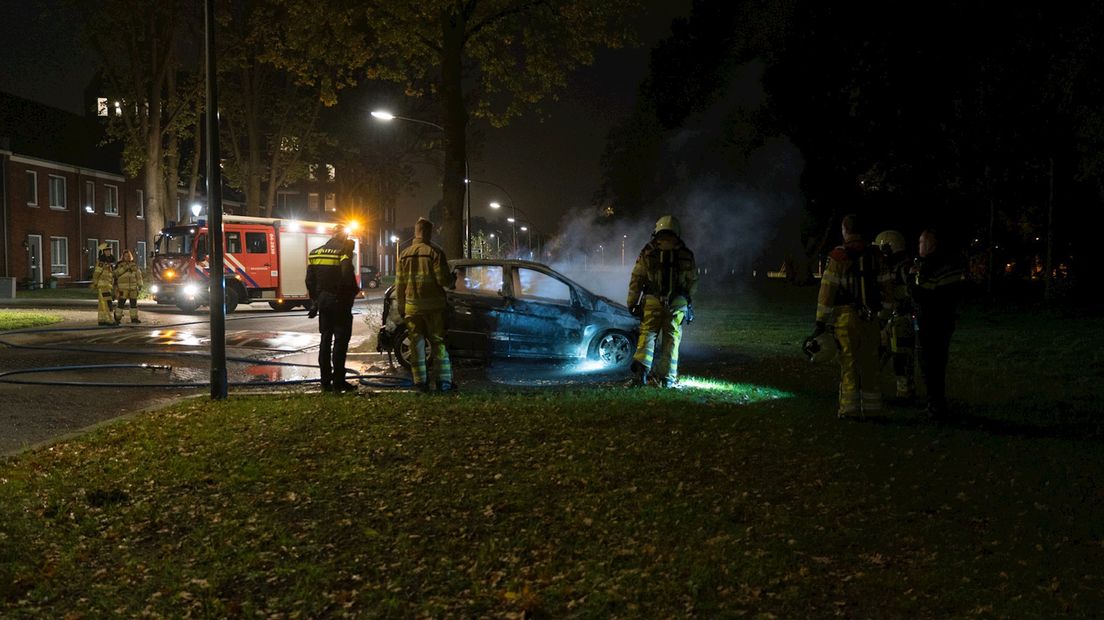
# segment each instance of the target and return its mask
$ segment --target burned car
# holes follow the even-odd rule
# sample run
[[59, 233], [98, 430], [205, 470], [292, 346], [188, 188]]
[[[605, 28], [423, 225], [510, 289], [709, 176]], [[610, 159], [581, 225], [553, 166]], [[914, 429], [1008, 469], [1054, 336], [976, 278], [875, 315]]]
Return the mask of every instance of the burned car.
[[[450, 356], [488, 359], [498, 357], [549, 360], [594, 360], [610, 367], [629, 365], [634, 351], [640, 323], [625, 306], [595, 294], [543, 264], [521, 260], [489, 259], [461, 259], [448, 262], [456, 279], [455, 288], [447, 291], [446, 337]], [[392, 286], [385, 292], [382, 322], [377, 349], [395, 355], [401, 365], [408, 368], [410, 349], [405, 326], [398, 322], [397, 304]]]

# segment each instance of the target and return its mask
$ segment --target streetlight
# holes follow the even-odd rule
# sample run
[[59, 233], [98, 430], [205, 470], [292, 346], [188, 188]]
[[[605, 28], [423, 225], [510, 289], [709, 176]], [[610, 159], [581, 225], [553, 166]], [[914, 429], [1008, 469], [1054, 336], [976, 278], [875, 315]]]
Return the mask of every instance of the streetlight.
[[[465, 186], [463, 212], [464, 232], [466, 251], [466, 258], [471, 258], [470, 215], [470, 179], [467, 152], [465, 147], [464, 160], [464, 182]], [[395, 115], [383, 110], [376, 110], [371, 112], [371, 116], [383, 122], [389, 122], [393, 120], [401, 120], [431, 126], [448, 135], [441, 125], [428, 121]]]
[[624, 266], [625, 264], [625, 249], [627, 237], [626, 233], [623, 237], [621, 247], [621, 265]]
[[[500, 185], [496, 183], [484, 180], [476, 179], [468, 179], [468, 183], [479, 183], [489, 185], [498, 189], [504, 193], [510, 203], [512, 211], [512, 218], [507, 218], [507, 221], [513, 224], [517, 217], [519, 210], [524, 214], [523, 210], [518, 209], [515, 201], [506, 189]], [[502, 205], [498, 201], [494, 201], [488, 204], [494, 210], [500, 209]], [[513, 240], [513, 248], [514, 256], [516, 259], [517, 249], [516, 231]]]
[[191, 211], [193, 215], [195, 221], [198, 221], [200, 213], [201, 213], [202, 207], [199, 203], [194, 203], [191, 207]]
[[399, 237], [395, 235], [390, 235], [390, 241], [395, 244], [395, 263], [393, 271], [396, 276], [399, 262]]
[[496, 252], [498, 256], [501, 256], [501, 238], [497, 237], [495, 233], [490, 233], [489, 237], [496, 240]]
[[533, 257], [532, 238], [530, 227], [526, 226], [521, 226], [520, 230], [527, 233], [527, 246], [529, 251], [530, 259], [534, 258]]

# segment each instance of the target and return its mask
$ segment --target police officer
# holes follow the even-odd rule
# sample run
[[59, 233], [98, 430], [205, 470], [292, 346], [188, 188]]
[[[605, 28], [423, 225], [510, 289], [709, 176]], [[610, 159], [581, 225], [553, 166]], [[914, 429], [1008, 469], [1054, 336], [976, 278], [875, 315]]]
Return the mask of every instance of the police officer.
[[892, 356], [894, 373], [896, 381], [896, 395], [898, 399], [911, 400], [915, 397], [915, 334], [912, 323], [912, 305], [909, 291], [910, 273], [912, 263], [906, 251], [904, 235], [895, 230], [887, 230], [879, 234], [875, 239], [875, 246], [880, 249], [892, 276], [892, 292], [893, 310], [884, 312], [883, 343], [887, 345]]
[[954, 330], [958, 300], [961, 295], [965, 280], [964, 268], [941, 250], [937, 233], [934, 229], [926, 229], [921, 235], [919, 241], [919, 260], [913, 271], [911, 293], [916, 309], [918, 350], [921, 372], [927, 392], [927, 413], [935, 419], [945, 418], [948, 414], [946, 395], [946, 372], [949, 354], [949, 344]]
[[130, 304], [130, 323], [142, 323], [139, 319], [136, 304], [136, 298], [143, 284], [142, 272], [135, 262], [133, 253], [128, 249], [123, 252], [122, 258], [115, 267], [114, 274], [116, 281], [116, 293], [117, 303], [114, 313], [114, 323], [117, 325], [121, 323], [125, 303], [129, 300]]
[[115, 261], [111, 246], [106, 243], [100, 243], [97, 248], [100, 252], [97, 260], [97, 264], [93, 272], [90, 288], [96, 289], [98, 298], [98, 324], [102, 326], [115, 325], [113, 302], [115, 293], [114, 265]]
[[[631, 368], [633, 374], [632, 385], [645, 386], [650, 374], [661, 387], [677, 387], [679, 349], [681, 338], [681, 326], [685, 318], [692, 317], [691, 303], [696, 290], [698, 278], [694, 255], [681, 239], [679, 222], [674, 216], [664, 215], [657, 220], [652, 238], [642, 249], [635, 263], [630, 277], [627, 305], [641, 320], [640, 335]], [[657, 337], [661, 341], [658, 359], [653, 360]]]
[[841, 229], [844, 243], [831, 251], [822, 278], [818, 298], [813, 338], [824, 333], [829, 323], [833, 324], [838, 345], [841, 370], [838, 417], [844, 418], [882, 410], [882, 397], [878, 378], [880, 333], [876, 315], [884, 308], [892, 309], [892, 277], [879, 253], [867, 247], [859, 232], [857, 215], [848, 215], [843, 218]]
[[411, 367], [414, 387], [417, 391], [428, 392], [427, 345], [432, 355], [436, 387], [439, 392], [452, 392], [455, 388], [452, 377], [451, 364], [445, 341], [446, 289], [454, 287], [454, 277], [449, 269], [444, 250], [431, 242], [433, 223], [420, 217], [415, 226], [415, 237], [412, 244], [400, 254], [394, 290], [398, 309], [407, 328], [411, 346]]
[[346, 231], [338, 230], [326, 244], [312, 250], [308, 256], [306, 284], [313, 305], [309, 317], [318, 316], [321, 337], [318, 358], [320, 369], [322, 391], [340, 393], [354, 391], [356, 386], [345, 381], [345, 362], [352, 329], [352, 308], [358, 289], [353, 262], [354, 243], [348, 239]]

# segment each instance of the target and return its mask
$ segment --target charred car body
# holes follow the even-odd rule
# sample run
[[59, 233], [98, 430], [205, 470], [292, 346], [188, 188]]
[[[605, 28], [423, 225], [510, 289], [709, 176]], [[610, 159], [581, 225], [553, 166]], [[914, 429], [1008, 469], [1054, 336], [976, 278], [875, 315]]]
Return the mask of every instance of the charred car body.
[[[450, 356], [483, 358], [499, 357], [556, 360], [591, 359], [612, 367], [627, 365], [632, 359], [640, 323], [625, 306], [595, 294], [543, 264], [520, 260], [463, 259], [448, 262], [456, 280], [455, 288], [447, 291], [449, 305], [446, 316], [447, 340]], [[378, 351], [394, 354], [403, 367], [409, 367], [409, 344], [405, 326], [398, 322], [399, 311], [392, 286], [385, 293]]]

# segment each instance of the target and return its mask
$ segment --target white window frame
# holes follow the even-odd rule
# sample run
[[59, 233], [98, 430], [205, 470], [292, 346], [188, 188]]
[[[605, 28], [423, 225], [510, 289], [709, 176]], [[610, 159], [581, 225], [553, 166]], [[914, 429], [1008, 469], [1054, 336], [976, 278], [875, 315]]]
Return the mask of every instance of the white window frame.
[[108, 244], [112, 251], [113, 256], [115, 260], [119, 260], [120, 256], [120, 242], [117, 240], [105, 239], [104, 242]]
[[87, 263], [89, 267], [93, 267], [98, 260], [98, 248], [99, 240], [96, 238], [87, 238], [85, 250], [88, 255], [88, 259]]
[[[50, 268], [51, 277], [69, 277], [68, 237], [51, 236], [50, 238], [51, 270]], [[57, 251], [54, 243], [60, 241], [61, 252]], [[62, 255], [63, 260], [59, 260], [59, 254]]]
[[315, 192], [310, 192], [307, 196], [307, 212], [321, 212], [322, 207], [320, 194]]
[[28, 195], [27, 205], [31, 207], [39, 207], [38, 198], [38, 176], [37, 171], [31, 170], [27, 170], [28, 180], [28, 191], [30, 195]]
[[85, 212], [90, 213], [95, 213], [96, 208], [95, 201], [95, 182], [90, 180], [85, 182], [85, 200], [87, 201], [85, 207]]
[[[66, 177], [58, 175], [49, 175], [48, 194], [48, 201], [51, 209], [60, 210], [65, 210], [67, 201], [67, 181]], [[60, 204], [55, 204], [54, 185], [55, 180], [60, 181]]]
[[138, 189], [136, 192], [137, 201], [136, 210], [136, 217], [139, 219], [144, 219], [145, 205], [144, 190]]
[[118, 186], [104, 184], [105, 194], [104, 212], [106, 215], [118, 217], [119, 215]]
[[144, 269], [147, 265], [147, 245], [145, 241], [136, 241], [136, 262], [139, 267]]

